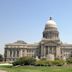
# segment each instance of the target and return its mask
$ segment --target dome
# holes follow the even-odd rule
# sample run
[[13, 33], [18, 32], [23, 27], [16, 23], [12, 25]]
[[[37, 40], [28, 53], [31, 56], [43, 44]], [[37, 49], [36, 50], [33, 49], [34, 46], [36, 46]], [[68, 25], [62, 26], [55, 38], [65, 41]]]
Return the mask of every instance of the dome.
[[51, 16], [50, 19], [46, 22], [46, 26], [49, 27], [56, 27], [57, 29], [57, 25], [55, 21], [51, 19], [53, 18]]
[[14, 43], [18, 44], [28, 44], [24, 41], [20, 40], [19, 39], [18, 41]]

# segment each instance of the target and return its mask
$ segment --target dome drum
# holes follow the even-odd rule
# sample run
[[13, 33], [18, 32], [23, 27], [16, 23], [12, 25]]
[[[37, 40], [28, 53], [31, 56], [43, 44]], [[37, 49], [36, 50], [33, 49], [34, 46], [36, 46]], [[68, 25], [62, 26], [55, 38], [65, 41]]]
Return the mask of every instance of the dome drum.
[[58, 38], [59, 34], [58, 32], [52, 32], [48, 31], [50, 32], [43, 32], [43, 37], [46, 38]]

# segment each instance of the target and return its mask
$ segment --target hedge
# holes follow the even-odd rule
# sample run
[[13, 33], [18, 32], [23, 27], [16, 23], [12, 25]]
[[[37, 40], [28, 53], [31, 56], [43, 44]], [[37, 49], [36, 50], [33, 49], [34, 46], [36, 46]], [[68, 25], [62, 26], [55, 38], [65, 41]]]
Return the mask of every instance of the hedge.
[[23, 57], [16, 60], [16, 61], [12, 63], [14, 66], [19, 65], [34, 65], [36, 60], [34, 58], [30, 57]]
[[14, 66], [19, 65], [23, 66], [24, 65], [28, 65], [41, 66], [51, 66], [56, 65], [57, 66], [61, 66], [65, 64], [65, 61], [61, 60], [57, 60], [51, 61], [45, 59], [41, 59], [36, 61], [36, 59], [31, 57], [23, 57], [18, 59], [14, 62], [13, 63]]

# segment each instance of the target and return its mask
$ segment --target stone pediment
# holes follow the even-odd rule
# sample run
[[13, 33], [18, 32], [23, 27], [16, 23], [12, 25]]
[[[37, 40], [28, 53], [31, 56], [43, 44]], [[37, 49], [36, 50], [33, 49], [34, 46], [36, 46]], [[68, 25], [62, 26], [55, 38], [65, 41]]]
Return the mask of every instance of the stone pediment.
[[47, 43], [44, 45], [48, 46], [46, 45], [51, 46], [57, 46], [57, 44], [55, 43]]
[[52, 46], [56, 46], [60, 44], [59, 43], [55, 41], [48, 41], [44, 42], [44, 45]]

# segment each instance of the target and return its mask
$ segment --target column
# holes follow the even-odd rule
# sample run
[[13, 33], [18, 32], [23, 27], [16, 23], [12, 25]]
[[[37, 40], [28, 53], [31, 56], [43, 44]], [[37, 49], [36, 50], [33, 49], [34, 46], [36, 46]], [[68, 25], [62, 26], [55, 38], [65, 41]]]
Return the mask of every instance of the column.
[[54, 54], [54, 47], [52, 47], [52, 54]]
[[27, 56], [27, 49], [25, 49], [24, 54], [24, 56]]
[[11, 56], [10, 55], [10, 51], [11, 50], [7, 49], [7, 61], [10, 61]]
[[10, 50], [10, 56], [11, 54], [10, 59], [12, 62], [13, 60], [13, 49]]
[[49, 46], [48, 48], [48, 55], [49, 53]]
[[17, 58], [17, 50], [16, 48], [15, 54], [15, 58]]
[[41, 58], [45, 57], [44, 56], [44, 45], [41, 45]]
[[60, 58], [61, 56], [61, 51], [59, 45], [56, 49], [56, 58]]
[[7, 49], [7, 58], [11, 57], [10, 56], [10, 50]]
[[22, 48], [19, 53], [20, 53], [19, 56], [22, 57], [23, 56], [22, 53]]
[[12, 59], [13, 57], [13, 48], [12, 50]]
[[15, 59], [15, 53], [16, 53], [14, 48], [13, 51], [13, 56]]
[[46, 48], [44, 46], [44, 59], [46, 56]]
[[50, 53], [49, 50], [50, 50], [48, 46], [48, 55]]

